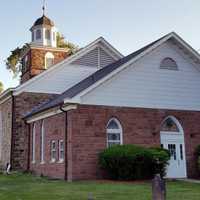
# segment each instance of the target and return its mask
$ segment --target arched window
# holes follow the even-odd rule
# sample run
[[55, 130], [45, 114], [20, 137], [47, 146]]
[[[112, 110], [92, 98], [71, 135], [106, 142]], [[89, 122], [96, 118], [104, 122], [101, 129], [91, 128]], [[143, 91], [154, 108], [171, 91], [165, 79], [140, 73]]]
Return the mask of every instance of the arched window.
[[42, 39], [41, 38], [41, 30], [39, 29], [37, 30], [36, 31], [36, 40]]
[[32, 162], [35, 163], [35, 149], [36, 135], [36, 123], [33, 124], [32, 137]]
[[45, 68], [47, 68], [53, 65], [54, 63], [54, 55], [52, 53], [48, 52], [47, 52], [45, 56]]
[[166, 132], [180, 132], [179, 127], [178, 127], [176, 122], [175, 122], [174, 118], [170, 117], [167, 117], [162, 124], [161, 129], [161, 131]]
[[47, 29], [45, 31], [45, 38], [48, 40], [50, 40], [50, 31], [51, 30]]
[[113, 118], [111, 119], [110, 119], [107, 125], [107, 146], [109, 147], [113, 145], [122, 144], [123, 144], [122, 135], [122, 128], [120, 123], [117, 119]]
[[167, 57], [168, 58], [164, 58], [161, 62], [160, 67], [162, 69], [177, 70], [178, 70], [178, 67], [176, 62], [171, 58]]
[[45, 144], [44, 146], [45, 142], [45, 132], [44, 121], [43, 119], [41, 129], [40, 144], [40, 157], [41, 163], [44, 163], [44, 152]]

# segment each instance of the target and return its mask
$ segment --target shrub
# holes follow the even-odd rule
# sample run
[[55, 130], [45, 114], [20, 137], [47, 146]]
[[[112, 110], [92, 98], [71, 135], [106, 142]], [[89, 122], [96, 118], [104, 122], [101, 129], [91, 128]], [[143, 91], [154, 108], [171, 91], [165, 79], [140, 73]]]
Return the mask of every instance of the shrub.
[[106, 149], [100, 154], [99, 159], [99, 163], [102, 168], [106, 170], [106, 171], [112, 179], [125, 180], [144, 179], [148, 179], [153, 178], [154, 174], [159, 173], [164, 176], [167, 163], [170, 157], [167, 151], [160, 148], [146, 148], [134, 145], [116, 145]]
[[199, 144], [196, 148], [195, 153], [197, 156], [200, 156], [200, 146]]

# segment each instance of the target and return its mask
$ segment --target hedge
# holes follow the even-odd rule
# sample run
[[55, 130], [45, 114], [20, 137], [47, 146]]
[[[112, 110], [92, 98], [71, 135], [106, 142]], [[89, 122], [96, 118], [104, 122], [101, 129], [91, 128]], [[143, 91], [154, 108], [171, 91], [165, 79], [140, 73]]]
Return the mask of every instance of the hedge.
[[154, 175], [158, 173], [162, 176], [166, 175], [165, 174], [166, 167], [170, 158], [169, 151], [159, 148], [147, 148], [139, 146], [133, 145], [116, 145], [106, 149], [100, 153], [99, 158], [99, 163], [101, 168], [105, 170], [111, 179], [124, 180], [147, 179], [151, 179]]

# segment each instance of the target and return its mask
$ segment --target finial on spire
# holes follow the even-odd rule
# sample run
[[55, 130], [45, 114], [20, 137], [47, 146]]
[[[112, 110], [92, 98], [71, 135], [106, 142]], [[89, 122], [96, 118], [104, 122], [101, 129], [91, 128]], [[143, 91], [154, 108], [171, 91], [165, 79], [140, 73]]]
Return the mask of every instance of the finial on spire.
[[45, 14], [46, 6], [45, 8], [46, 4], [45, 6], [46, 2], [47, 1], [43, 0], [43, 8], [42, 6], [43, 13], [43, 17]]

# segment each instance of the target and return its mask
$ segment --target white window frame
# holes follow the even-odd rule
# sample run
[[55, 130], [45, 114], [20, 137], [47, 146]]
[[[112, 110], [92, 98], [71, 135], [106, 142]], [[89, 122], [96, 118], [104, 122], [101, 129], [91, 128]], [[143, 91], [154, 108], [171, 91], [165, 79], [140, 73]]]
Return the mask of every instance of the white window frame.
[[[51, 158], [51, 163], [55, 163], [56, 161], [57, 155], [56, 157], [57, 152], [57, 148], [55, 147], [57, 147], [56, 142], [55, 140], [52, 140], [50, 144], [51, 156], [50, 154]], [[53, 157], [53, 156], [55, 152], [55, 157]], [[54, 144], [55, 146], [53, 149]]]
[[36, 123], [33, 124], [32, 135], [32, 163], [35, 163], [36, 159], [35, 161], [35, 152], [36, 148], [35, 150], [36, 138]]
[[[59, 140], [59, 162], [62, 162], [60, 163], [64, 162], [65, 155], [64, 151], [65, 153], [64, 140]], [[61, 149], [61, 145], [63, 142], [63, 146]], [[62, 153], [63, 151], [63, 158], [61, 157]]]
[[44, 164], [45, 163], [44, 158], [44, 154], [45, 140], [45, 131], [44, 124], [44, 120], [42, 120], [41, 132], [41, 136], [40, 141], [41, 139], [40, 144], [40, 149], [41, 147], [40, 152], [40, 158], [41, 164]]
[[[109, 143], [120, 143], [121, 146], [123, 143], [123, 132], [121, 124], [118, 119], [114, 118], [111, 118], [108, 122], [106, 128], [107, 145], [107, 147], [109, 147]], [[120, 140], [109, 140], [108, 138], [108, 134], [112, 133], [110, 134], [115, 133], [120, 134]], [[109, 129], [108, 127], [111, 122], [112, 121], [113, 121], [117, 124], [119, 129]]]
[[[54, 63], [54, 58], [55, 58], [53, 54], [51, 52], [47, 52], [45, 55], [45, 69], [47, 69], [47, 68], [52, 66]], [[47, 63], [47, 59], [52, 59], [53, 60], [52, 65], [49, 65], [48, 67]]]

